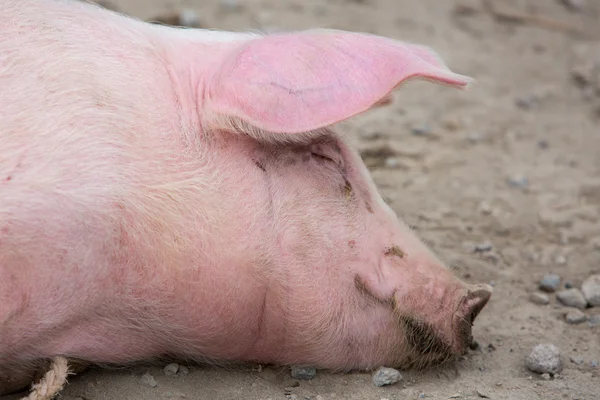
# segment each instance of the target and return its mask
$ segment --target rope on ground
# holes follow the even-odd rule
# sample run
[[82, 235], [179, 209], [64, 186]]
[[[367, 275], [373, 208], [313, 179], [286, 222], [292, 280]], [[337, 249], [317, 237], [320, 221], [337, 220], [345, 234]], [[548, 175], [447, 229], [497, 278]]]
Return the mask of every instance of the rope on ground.
[[67, 382], [67, 377], [69, 373], [68, 363], [66, 357], [58, 356], [53, 358], [52, 362], [48, 371], [44, 375], [40, 381], [34, 384], [29, 395], [20, 400], [51, 400], [63, 389]]

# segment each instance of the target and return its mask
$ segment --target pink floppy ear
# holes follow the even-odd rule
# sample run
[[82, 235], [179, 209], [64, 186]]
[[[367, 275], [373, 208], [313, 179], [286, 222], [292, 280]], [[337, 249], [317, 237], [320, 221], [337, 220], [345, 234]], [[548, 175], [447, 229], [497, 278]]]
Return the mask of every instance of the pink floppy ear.
[[229, 54], [205, 83], [204, 97], [201, 101], [204, 123], [213, 128], [223, 128], [243, 125], [247, 131], [261, 131], [260, 137], [265, 138], [275, 135], [305, 133], [329, 126], [363, 112], [385, 100], [398, 85], [410, 78], [420, 78], [457, 87], [466, 87], [472, 79], [451, 72], [432, 50], [422, 46], [409, 44], [373, 35], [330, 30], [317, 30], [268, 36], [251, 40]]

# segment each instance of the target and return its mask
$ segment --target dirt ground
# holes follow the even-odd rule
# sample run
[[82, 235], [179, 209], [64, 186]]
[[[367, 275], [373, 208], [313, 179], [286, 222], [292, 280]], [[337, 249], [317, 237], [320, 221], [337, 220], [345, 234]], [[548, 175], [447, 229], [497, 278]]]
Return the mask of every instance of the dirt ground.
[[[383, 195], [420, 236], [466, 281], [492, 283], [495, 293], [475, 324], [474, 335], [480, 347], [452, 365], [421, 372], [403, 371], [403, 381], [381, 389], [373, 385], [370, 373], [330, 374], [320, 371], [313, 380], [296, 382], [283, 368], [235, 370], [188, 365], [190, 373], [167, 377], [160, 366], [139, 366], [116, 371], [91, 370], [73, 377], [61, 396], [62, 400], [157, 399], [282, 399], [311, 400], [348, 399], [599, 399], [600, 394], [600, 324], [567, 324], [564, 317], [566, 310], [551, 293], [549, 305], [537, 305], [528, 300], [544, 274], [555, 273], [577, 288], [588, 277], [600, 271], [600, 71], [587, 68], [594, 62], [600, 65], [600, 1], [498, 0], [495, 12], [478, 0], [186, 0], [113, 0], [113, 4], [126, 13], [148, 20], [182, 8], [196, 11], [202, 27], [227, 30], [257, 29], [270, 31], [325, 27], [374, 33], [432, 46], [454, 71], [474, 77], [478, 82], [468, 91], [459, 91], [425, 82], [411, 82], [396, 93], [394, 104], [364, 114], [341, 126], [351, 142], [361, 150]], [[537, 343], [552, 343], [560, 348], [565, 370], [548, 381], [526, 369], [524, 359]], [[157, 380], [155, 388], [143, 382], [142, 375], [148, 372]], [[600, 307], [584, 310], [588, 316], [600, 314]], [[572, 11], [564, 3], [581, 8]]]

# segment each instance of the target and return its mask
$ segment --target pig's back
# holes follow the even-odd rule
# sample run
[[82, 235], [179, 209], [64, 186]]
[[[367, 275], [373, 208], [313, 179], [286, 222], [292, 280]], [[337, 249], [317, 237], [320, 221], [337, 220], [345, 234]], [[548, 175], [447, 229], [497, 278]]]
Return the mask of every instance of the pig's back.
[[[173, 133], [181, 131], [181, 124], [169, 77], [157, 49], [138, 25], [108, 14], [91, 15], [85, 5], [75, 2], [45, 2], [22, 0], [0, 0], [0, 169], [0, 324], [0, 328], [25, 326], [26, 321], [35, 321], [40, 332], [94, 304], [107, 298], [114, 299], [120, 288], [111, 288], [112, 282], [126, 282], [124, 274], [168, 260], [176, 263], [189, 256], [183, 253], [187, 239], [176, 236], [189, 214], [180, 208], [199, 206], [176, 200], [204, 187], [193, 176], [182, 174], [173, 157], [180, 142], [172, 140]], [[0, 329], [0, 362], [8, 360], [8, 349], [16, 350], [23, 332]], [[66, 13], [64, 7], [81, 7], [81, 13]], [[46, 315], [37, 314], [41, 304]]]

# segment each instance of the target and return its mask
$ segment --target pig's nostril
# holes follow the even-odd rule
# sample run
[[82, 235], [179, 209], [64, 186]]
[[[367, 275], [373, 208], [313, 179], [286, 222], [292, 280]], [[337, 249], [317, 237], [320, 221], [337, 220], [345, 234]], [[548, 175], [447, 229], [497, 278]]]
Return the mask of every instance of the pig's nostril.
[[472, 340], [471, 332], [473, 323], [481, 311], [487, 305], [492, 293], [492, 288], [488, 285], [480, 285], [468, 291], [461, 301], [455, 317], [455, 349], [459, 352], [463, 352], [470, 344]]

